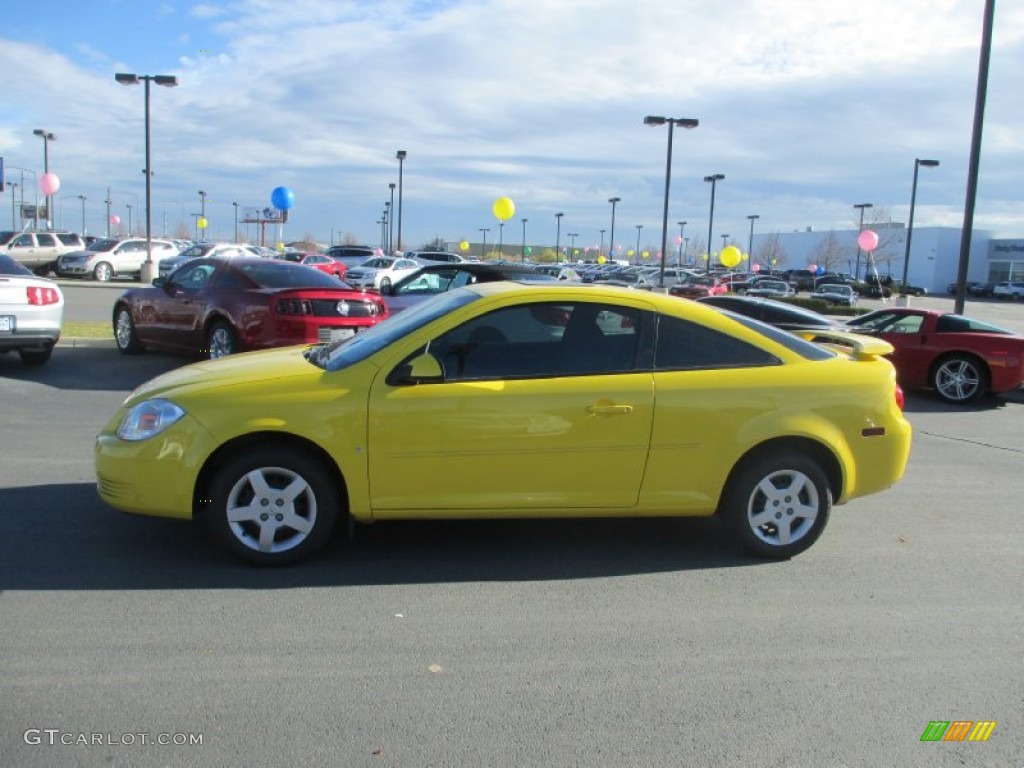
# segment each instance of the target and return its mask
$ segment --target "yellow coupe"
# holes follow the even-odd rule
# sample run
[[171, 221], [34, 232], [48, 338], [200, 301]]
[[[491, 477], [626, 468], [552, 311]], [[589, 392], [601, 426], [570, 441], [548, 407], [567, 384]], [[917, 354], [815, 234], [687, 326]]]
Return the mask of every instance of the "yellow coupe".
[[912, 442], [886, 341], [832, 332], [832, 344], [813, 343], [755, 321], [672, 296], [595, 285], [498, 282], [476, 285], [439, 295], [343, 342], [249, 353], [191, 365], [156, 378], [133, 392], [95, 441], [99, 493], [112, 507], [137, 514], [204, 520], [227, 547], [247, 561], [263, 565], [296, 562], [324, 544], [339, 521], [442, 518], [719, 515], [739, 544], [757, 556], [785, 558], [804, 551], [822, 534], [833, 504], [884, 490], [902, 477]]

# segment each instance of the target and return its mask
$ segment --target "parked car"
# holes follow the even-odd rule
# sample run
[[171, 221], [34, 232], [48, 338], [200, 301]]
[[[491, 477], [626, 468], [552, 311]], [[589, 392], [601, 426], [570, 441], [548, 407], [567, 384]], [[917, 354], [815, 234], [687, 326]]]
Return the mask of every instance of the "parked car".
[[328, 248], [325, 252], [328, 256], [346, 265], [346, 269], [358, 266], [377, 255], [375, 249], [368, 246], [354, 245], [336, 245]]
[[1019, 300], [1024, 298], [1024, 281], [1003, 281], [995, 284], [992, 291], [992, 295], [996, 298], [1003, 299]]
[[894, 349], [891, 357], [902, 385], [908, 388], [931, 389], [943, 400], [958, 404], [969, 403], [988, 393], [999, 393], [1016, 389], [1024, 380], [1024, 337], [1006, 329], [949, 312], [912, 308], [890, 308], [877, 310], [848, 321], [845, 325], [855, 332], [874, 335], [890, 343]]
[[795, 269], [786, 271], [787, 280], [793, 287], [795, 291], [813, 291], [816, 284], [816, 272], [806, 269]]
[[685, 282], [673, 285], [669, 289], [669, 295], [693, 299], [704, 296], [719, 295], [729, 292], [727, 288], [718, 278], [705, 276], [693, 276]]
[[[789, 558], [810, 547], [825, 529], [833, 505], [887, 489], [904, 475], [911, 437], [885, 342], [849, 334], [856, 353], [844, 354], [750, 320], [661, 294], [566, 283], [527, 285], [501, 280], [443, 293], [344, 342], [311, 348], [278, 350], [182, 368], [134, 390], [97, 437], [95, 456], [99, 493], [108, 504], [127, 512], [182, 519], [201, 518], [233, 553], [254, 564], [280, 564], [298, 561], [326, 543], [339, 523], [398, 519], [574, 516], [719, 515], [738, 544], [758, 557]], [[452, 460], [458, 461], [458, 482], [451, 480]]]
[[980, 298], [987, 298], [992, 296], [995, 285], [994, 283], [981, 283], [974, 286], [967, 286], [967, 292], [970, 296]]
[[86, 248], [85, 240], [79, 235], [75, 233], [59, 231], [26, 231], [20, 232], [6, 231], [0, 248], [0, 252], [9, 256], [40, 276], [45, 276], [55, 269], [56, 263], [61, 255]]
[[158, 276], [166, 278], [175, 270], [187, 262], [197, 258], [215, 256], [225, 258], [251, 257], [255, 255], [248, 247], [234, 243], [208, 242], [202, 242], [193, 244], [176, 254], [160, 259], [158, 266]]
[[[145, 238], [99, 239], [82, 250], [64, 254], [58, 259], [56, 273], [62, 277], [90, 277], [101, 282], [110, 281], [113, 277], [126, 275], [138, 278], [141, 272], [142, 265], [147, 259], [147, 242]], [[152, 260], [156, 262], [179, 253], [176, 247], [170, 240], [152, 240]]]
[[719, 295], [699, 298], [698, 302], [749, 317], [785, 330], [842, 330], [842, 325], [816, 312], [796, 305], [764, 298], [734, 295]]
[[529, 267], [504, 264], [463, 262], [456, 264], [437, 263], [425, 266], [382, 291], [390, 313], [395, 314], [437, 294], [472, 284], [505, 280], [515, 280], [523, 282], [557, 282], [557, 278]]
[[831, 305], [845, 306], [852, 307], [857, 305], [859, 296], [852, 286], [845, 284], [822, 284], [815, 289], [811, 296], [812, 298], [824, 301]]
[[113, 310], [114, 337], [119, 349], [126, 354], [142, 352], [147, 346], [157, 346], [214, 359], [237, 352], [291, 345], [310, 344], [350, 338], [358, 332], [381, 321], [389, 314], [381, 296], [350, 289], [333, 277], [301, 265], [271, 259], [211, 257], [191, 260], [166, 278], [157, 278], [152, 286], [129, 290], [116, 300]]
[[64, 311], [64, 298], [60, 287], [52, 281], [38, 276], [22, 264], [6, 254], [0, 254], [0, 354], [17, 351], [23, 362], [30, 365], [43, 365], [50, 359], [54, 346], [60, 338]]
[[343, 280], [347, 269], [346, 265], [342, 262], [331, 258], [323, 253], [314, 253], [299, 251], [284, 251], [277, 255], [277, 258], [313, 268]]
[[794, 296], [796, 292], [790, 284], [784, 281], [778, 280], [762, 280], [754, 284], [747, 286], [744, 291], [745, 295], [753, 297], [782, 298]]
[[392, 285], [405, 276], [414, 272], [423, 266], [422, 262], [402, 257], [379, 256], [370, 259], [355, 267], [348, 268], [345, 281], [355, 287], [371, 289], [386, 292]]
[[407, 251], [402, 254], [405, 258], [414, 259], [425, 262], [433, 262], [460, 263], [466, 261], [463, 257], [454, 253], [435, 251]]

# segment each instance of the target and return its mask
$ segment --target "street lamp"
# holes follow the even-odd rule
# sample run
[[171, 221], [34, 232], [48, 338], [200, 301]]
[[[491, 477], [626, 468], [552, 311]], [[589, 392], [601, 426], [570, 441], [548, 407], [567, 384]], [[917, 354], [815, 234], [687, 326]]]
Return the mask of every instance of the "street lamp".
[[561, 219], [564, 215], [563, 211], [555, 214], [556, 220], [556, 262], [560, 257], [560, 225]]
[[603, 255], [604, 251], [605, 238], [605, 234], [606, 230], [604, 229], [599, 229], [601, 237], [600, 246], [598, 253], [599, 256]]
[[522, 238], [521, 261], [525, 263], [526, 249], [526, 226], [528, 219], [526, 218], [521, 218], [522, 226]]
[[18, 229], [15, 217], [16, 211], [15, 207], [16, 201], [15, 189], [21, 186], [18, 182], [8, 182], [7, 184], [11, 189], [12, 200], [11, 205], [11, 228], [14, 232]]
[[132, 234], [132, 204], [126, 204], [126, 208], [128, 213], [128, 218], [127, 235], [130, 237]]
[[[43, 139], [44, 145], [44, 174], [49, 174], [48, 155], [48, 142], [57, 139], [56, 134], [40, 129], [34, 129], [33, 134]], [[52, 195], [46, 195], [46, 205], [47, 221], [52, 222]]]
[[499, 234], [498, 257], [499, 259], [503, 259], [503, 232], [504, 220], [499, 220]]
[[[390, 255], [394, 253], [394, 216], [392, 212], [389, 222], [388, 246], [387, 251]], [[394, 182], [388, 183], [390, 194], [390, 210], [394, 213], [394, 197], [396, 185]]]
[[567, 237], [571, 238], [570, 250], [569, 254], [570, 260], [574, 254], [575, 250], [575, 239], [578, 237], [578, 233], [567, 233]]
[[915, 159], [912, 187], [912, 192], [907, 230], [904, 262], [902, 280], [902, 285], [905, 290], [907, 284], [909, 263], [911, 248], [911, 241], [913, 228], [919, 167], [935, 167], [939, 166], [939, 160], [921, 159]]
[[[750, 222], [750, 230], [748, 244], [748, 250], [747, 255], [749, 260], [753, 260], [753, 248], [752, 248], [754, 224], [755, 220], [760, 219], [759, 215], [754, 214], [746, 216]], [[748, 261], [748, 265], [752, 262]]]
[[232, 202], [234, 210], [234, 242], [237, 243], [239, 242], [238, 231], [238, 212], [239, 202]]
[[397, 250], [402, 252], [402, 225], [403, 203], [403, 172], [404, 160], [408, 154], [405, 150], [397, 150], [396, 157], [399, 161], [400, 166], [398, 187], [399, 192], [398, 203], [397, 238]]
[[659, 280], [659, 287], [664, 288], [665, 256], [667, 245], [668, 212], [671, 176], [673, 133], [675, 125], [688, 129], [698, 128], [699, 121], [695, 119], [681, 118], [671, 118], [660, 116], [645, 116], [644, 125], [658, 126], [669, 123], [666, 168], [661, 247], [661, 260]]
[[681, 267], [684, 249], [683, 248], [685, 240], [684, 235], [684, 231], [687, 221], [679, 221], [678, 223], [680, 227], [679, 244], [679, 249], [677, 261], [677, 268]]
[[[873, 203], [863, 203], [861, 204], [856, 204], [852, 207], [859, 209], [860, 211], [859, 233], [863, 231], [864, 225], [864, 213], [865, 209], [873, 208]], [[859, 280], [860, 277], [860, 272], [861, 250], [858, 237], [856, 263], [854, 277]]]
[[711, 183], [710, 207], [709, 220], [709, 227], [707, 245], [709, 251], [706, 263], [706, 273], [709, 273], [711, 264], [710, 253], [713, 229], [714, 206], [715, 200], [715, 191], [717, 182], [725, 179], [724, 174], [712, 174], [704, 177], [704, 181]]
[[150, 145], [151, 141], [150, 126], [150, 82], [152, 81], [163, 87], [174, 87], [178, 85], [177, 77], [166, 75], [143, 75], [120, 73], [115, 74], [115, 80], [122, 85], [136, 85], [141, 80], [144, 84], [145, 122], [145, 160], [146, 192], [146, 259], [141, 268], [141, 281], [146, 284], [152, 281], [155, 269], [152, 258], [152, 245], [151, 184], [152, 174]]
[[636, 225], [637, 231], [637, 242], [636, 249], [635, 253], [636, 263], [640, 264], [640, 249], [641, 231], [644, 225]]
[[[200, 212], [200, 219], [197, 219], [197, 228], [200, 220], [202, 220], [205, 225], [206, 221], [205, 207], [206, 197], [206, 192], [199, 189], [198, 194], [200, 198], [201, 207]], [[202, 240], [206, 241], [206, 232], [207, 228], [205, 226], [201, 228], [202, 230]]]
[[482, 234], [482, 244], [481, 259], [484, 260], [486, 259], [486, 233], [491, 230], [488, 228], [479, 228], [479, 230]]
[[621, 197], [612, 197], [607, 201], [612, 204], [611, 222], [608, 257], [609, 261], [612, 260], [614, 249], [615, 216], [616, 208], [616, 204], [621, 201]]
[[723, 242], [722, 247], [723, 251], [724, 249], [727, 245], [728, 238], [732, 235], [727, 234], [723, 234], [721, 235]]

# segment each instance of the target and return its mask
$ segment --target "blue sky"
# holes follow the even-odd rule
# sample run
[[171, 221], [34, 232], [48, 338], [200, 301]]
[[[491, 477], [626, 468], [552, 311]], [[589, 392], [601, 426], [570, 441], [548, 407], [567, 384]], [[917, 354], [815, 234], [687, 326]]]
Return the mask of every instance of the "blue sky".
[[[505, 243], [521, 243], [524, 217], [529, 244], [555, 244], [557, 213], [562, 211], [561, 244], [595, 247], [610, 224], [609, 197], [618, 196], [615, 244], [634, 247], [657, 250], [660, 239], [667, 131], [642, 125], [645, 114], [697, 118], [698, 129], [675, 132], [669, 239], [678, 235], [681, 219], [693, 244], [707, 241], [709, 192], [704, 175], [725, 173], [716, 191], [713, 245], [725, 234], [745, 245], [750, 215], [757, 214], [755, 234], [854, 227], [857, 202], [873, 202], [871, 216], [905, 222], [915, 157], [940, 159], [940, 167], [920, 171], [915, 225], [962, 225], [983, 7], [977, 0], [787, 0], [736, 0], [712, 5], [701, 0], [479, 0], [347, 2], [343, 0], [242, 0], [214, 3], [55, 0], [42, 6], [8, 2], [0, 37], [0, 149], [11, 179], [20, 182], [20, 167], [41, 175], [43, 151], [35, 127], [56, 133], [49, 160], [62, 185], [55, 199], [55, 224], [81, 229], [80, 195], [86, 195], [86, 229], [104, 231], [106, 188], [121, 218], [144, 197], [143, 90], [116, 85], [114, 72], [178, 75], [179, 88], [152, 90], [154, 228], [191, 227], [204, 189], [210, 238], [233, 238], [234, 206], [265, 208], [275, 187], [288, 186], [296, 196], [284, 240], [311, 233], [324, 242], [347, 235], [374, 246], [380, 242], [379, 221], [399, 172], [396, 149], [409, 152], [403, 167], [403, 242], [411, 249], [437, 237], [453, 242], [499, 237], [492, 202], [507, 195], [517, 206], [503, 233]], [[997, 9], [975, 226], [1003, 237], [1024, 237], [1024, 107], [1019, 96], [1024, 60], [1024, 7], [1004, 1]], [[0, 197], [0, 226], [9, 227], [11, 194]]]

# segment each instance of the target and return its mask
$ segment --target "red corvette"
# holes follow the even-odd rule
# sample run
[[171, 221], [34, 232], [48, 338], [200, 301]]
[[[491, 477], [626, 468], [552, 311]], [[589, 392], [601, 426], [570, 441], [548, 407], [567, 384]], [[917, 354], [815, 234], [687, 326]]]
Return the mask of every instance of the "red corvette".
[[960, 404], [971, 402], [985, 394], [1014, 390], [1024, 382], [1024, 336], [993, 325], [952, 313], [914, 308], [889, 308], [874, 311], [847, 322], [846, 326], [855, 332], [879, 337], [892, 344], [895, 350], [891, 357], [901, 384], [908, 388], [931, 388], [941, 398], [949, 402]]
[[692, 276], [682, 283], [675, 284], [669, 288], [670, 295], [693, 299], [709, 296], [725, 294], [729, 290], [727, 285], [716, 277], [706, 276]]
[[346, 265], [342, 262], [338, 261], [323, 253], [314, 253], [298, 251], [287, 251], [276, 258], [312, 267], [343, 280], [346, 270]]
[[291, 262], [256, 258], [199, 258], [187, 263], [166, 278], [157, 278], [152, 286], [128, 290], [117, 299], [113, 311], [114, 336], [119, 349], [126, 354], [142, 352], [146, 346], [163, 347], [214, 359], [237, 352], [274, 347], [334, 341], [347, 338], [389, 316], [387, 307], [379, 295], [352, 289], [325, 273]]

